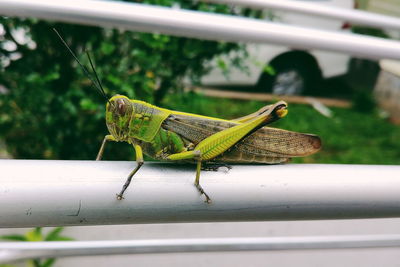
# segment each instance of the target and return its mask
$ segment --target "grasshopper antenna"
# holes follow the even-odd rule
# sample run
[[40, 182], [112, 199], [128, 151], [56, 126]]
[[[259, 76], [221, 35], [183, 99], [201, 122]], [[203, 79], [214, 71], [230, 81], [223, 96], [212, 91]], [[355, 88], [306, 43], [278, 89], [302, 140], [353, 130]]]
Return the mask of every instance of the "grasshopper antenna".
[[86, 75], [92, 83], [92, 86], [95, 87], [106, 100], [107, 102], [111, 104], [109, 100], [109, 98], [106, 94], [101, 84], [97, 74], [94, 68], [93, 64], [89, 55], [89, 53], [87, 53], [89, 60], [91, 66], [94, 72], [97, 82], [96, 84], [96, 82], [92, 77], [85, 66], [81, 63], [77, 57], [65, 41], [59, 33], [54, 27], [53, 29], [56, 34], [57, 34], [61, 41], [68, 50], [73, 57], [80, 66]]
[[107, 101], [111, 106], [112, 104], [109, 99], [109, 97], [105, 92], [101, 82], [98, 75], [96, 71], [93, 63], [90, 56], [90, 54], [86, 49], [86, 53], [90, 64], [94, 74], [97, 82], [97, 86], [96, 87], [101, 91], [103, 96], [107, 99]]
[[106, 95], [106, 94], [103, 87], [98, 75], [96, 71], [93, 63], [91, 59], [90, 54], [87, 50], [86, 52], [87, 56], [92, 69], [96, 79], [98, 86], [98, 87], [104, 96], [108, 97], [107, 100], [110, 98]]

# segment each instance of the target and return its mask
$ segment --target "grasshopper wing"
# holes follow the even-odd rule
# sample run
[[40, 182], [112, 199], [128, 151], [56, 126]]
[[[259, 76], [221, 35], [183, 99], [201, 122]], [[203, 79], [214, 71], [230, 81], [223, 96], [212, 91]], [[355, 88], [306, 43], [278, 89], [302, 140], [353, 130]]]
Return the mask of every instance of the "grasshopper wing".
[[[246, 137], [226, 152], [214, 159], [216, 161], [243, 163], [251, 162], [275, 164], [288, 161], [292, 157], [306, 156], [316, 152], [321, 148], [321, 141], [319, 137], [315, 135], [300, 133], [267, 127], [263, 127]], [[163, 128], [174, 132], [178, 134], [183, 138], [196, 145], [202, 140], [215, 133], [238, 124], [238, 123], [215, 118], [191, 116], [190, 114], [173, 114], [166, 119], [162, 125]]]

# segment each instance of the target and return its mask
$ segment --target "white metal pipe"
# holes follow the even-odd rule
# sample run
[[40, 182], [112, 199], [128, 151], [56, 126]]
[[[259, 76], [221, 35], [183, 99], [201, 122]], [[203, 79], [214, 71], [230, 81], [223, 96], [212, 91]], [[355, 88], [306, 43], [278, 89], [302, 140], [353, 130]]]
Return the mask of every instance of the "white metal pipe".
[[395, 17], [388, 16], [359, 10], [350, 9], [305, 2], [307, 1], [275, 0], [204, 0], [207, 2], [227, 4], [262, 9], [269, 8], [286, 11], [318, 16], [326, 18], [336, 19], [348, 22], [374, 27], [390, 29], [400, 30], [400, 19]]
[[386, 58], [395, 59], [400, 59], [400, 43], [396, 41], [345, 33], [331, 32], [292, 26], [241, 17], [161, 7], [140, 4], [111, 1], [79, 1], [75, 0], [65, 1], [43, 0], [0, 0], [0, 14], [8, 16], [31, 17], [50, 20], [91, 25], [146, 32], [156, 32], [180, 36], [223, 41], [279, 44], [300, 49], [318, 49], [336, 51], [367, 58], [376, 59]]
[[128, 254], [163, 253], [206, 252], [239, 251], [259, 251], [321, 249], [367, 248], [396, 247], [400, 247], [400, 235], [367, 235], [353, 236], [315, 236], [293, 237], [276, 237], [254, 238], [249, 237], [241, 238], [205, 238], [183, 239], [128, 240], [104, 241], [67, 241], [45, 242], [6, 242], [0, 243], [0, 263], [33, 258], [80, 256]]
[[116, 196], [136, 162], [97, 161], [0, 160], [0, 228], [44, 226], [124, 224], [134, 223], [241, 221], [323, 219], [400, 217], [400, 166], [291, 164], [281, 165], [236, 165], [228, 172], [202, 172], [201, 184], [212, 199], [212, 204], [204, 203], [204, 198], [200, 196], [193, 184], [195, 176], [195, 166], [160, 163], [146, 163], [134, 178], [123, 200], [119, 201]]

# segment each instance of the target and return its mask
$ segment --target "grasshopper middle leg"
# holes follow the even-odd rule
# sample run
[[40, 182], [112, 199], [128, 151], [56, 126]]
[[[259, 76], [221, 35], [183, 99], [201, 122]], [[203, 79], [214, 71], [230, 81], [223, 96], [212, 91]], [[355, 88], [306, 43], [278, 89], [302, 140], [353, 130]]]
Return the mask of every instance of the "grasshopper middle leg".
[[109, 141], [116, 141], [114, 137], [111, 135], [106, 135], [103, 140], [102, 144], [99, 150], [98, 154], [96, 158], [96, 161], [102, 160], [101, 159], [103, 155], [105, 146], [108, 140]]

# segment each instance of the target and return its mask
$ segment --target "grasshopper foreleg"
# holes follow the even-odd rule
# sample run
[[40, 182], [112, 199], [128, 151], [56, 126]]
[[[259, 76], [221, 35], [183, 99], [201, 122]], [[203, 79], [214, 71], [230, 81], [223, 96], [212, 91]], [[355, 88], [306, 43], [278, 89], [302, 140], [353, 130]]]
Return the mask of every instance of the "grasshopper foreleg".
[[117, 198], [118, 200], [122, 200], [123, 199], [123, 195], [126, 190], [129, 186], [133, 177], [140, 168], [144, 163], [143, 157], [143, 153], [141, 147], [138, 145], [134, 145], [136, 156], [137, 165], [135, 168], [129, 175], [119, 194], [117, 194]]
[[[134, 149], [135, 147], [137, 165], [136, 167], [129, 175], [119, 194], [117, 194], [117, 198], [118, 200], [122, 200], [123, 199], [123, 195], [127, 188], [128, 188], [133, 177], [143, 164], [144, 162], [143, 157], [143, 153], [141, 147], [138, 145], [134, 144]], [[104, 138], [96, 159], [97, 161], [102, 159], [103, 154], [106, 142], [109, 141], [116, 141], [114, 137], [111, 135], [106, 135]]]
[[104, 138], [101, 146], [97, 156], [96, 159], [96, 161], [101, 160], [101, 159], [103, 155], [104, 150], [106, 142], [109, 141], [116, 141], [114, 137], [111, 135], [106, 135]]

